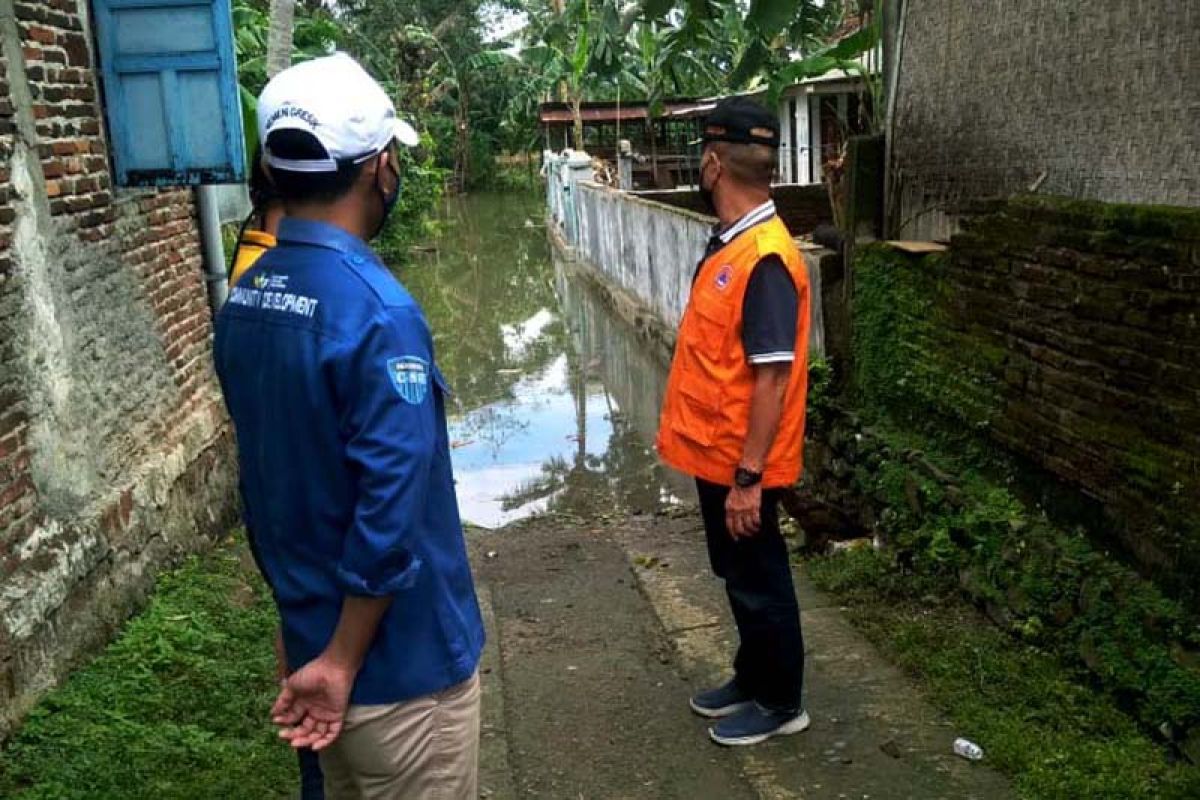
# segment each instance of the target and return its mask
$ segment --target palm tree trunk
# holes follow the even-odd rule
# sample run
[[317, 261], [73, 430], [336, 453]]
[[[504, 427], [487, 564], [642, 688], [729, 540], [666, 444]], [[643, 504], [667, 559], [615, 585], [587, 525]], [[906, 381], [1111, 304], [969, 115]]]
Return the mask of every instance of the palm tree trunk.
[[293, 28], [295, 0], [270, 0], [269, 25], [266, 69], [268, 79], [290, 66], [293, 46]]

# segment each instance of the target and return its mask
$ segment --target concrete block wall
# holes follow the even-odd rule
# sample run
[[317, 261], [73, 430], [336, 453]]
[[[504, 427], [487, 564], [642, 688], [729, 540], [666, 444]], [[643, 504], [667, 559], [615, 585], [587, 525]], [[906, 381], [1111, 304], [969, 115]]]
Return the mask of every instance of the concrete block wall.
[[669, 206], [594, 184], [581, 184], [576, 195], [577, 212], [579, 216], [579, 252], [592, 264], [599, 268], [611, 282], [639, 298], [654, 310], [669, 327], [677, 329], [685, 307], [696, 263], [703, 253], [713, 220], [699, 213]]
[[892, 145], [890, 215], [903, 238], [949, 238], [964, 203], [978, 198], [1006, 196], [1037, 185], [1043, 193], [1112, 202], [1200, 206], [1200, 49], [1196, 45], [1200, 7], [1194, 0], [1101, 0], [1089, 3], [1030, 0], [913, 0], [904, 3]]
[[191, 192], [184, 190], [126, 190], [112, 185], [100, 90], [93, 65], [88, 0], [0, 0], [0, 91], [0, 459], [0, 738], [40, 695], [111, 634], [144, 597], [158, 569], [199, 546], [235, 521], [236, 469], [231, 435], [210, 361], [211, 324], [201, 272], [200, 244]]
[[[819, 225], [832, 223], [833, 219], [827, 188], [822, 184], [803, 185], [793, 184], [781, 184], [773, 187], [772, 194], [778, 213], [794, 236], [810, 234]], [[694, 190], [671, 190], [667, 191], [641, 191], [636, 193], [639, 197], [704, 214], [705, 209], [698, 192]]]

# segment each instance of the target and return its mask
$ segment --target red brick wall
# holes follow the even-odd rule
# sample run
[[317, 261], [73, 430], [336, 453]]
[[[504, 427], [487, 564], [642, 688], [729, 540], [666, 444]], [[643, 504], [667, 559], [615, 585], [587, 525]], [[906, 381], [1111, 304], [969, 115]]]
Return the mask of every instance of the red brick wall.
[[[190, 190], [128, 190], [112, 186], [100, 89], [94, 68], [86, 0], [15, 0], [15, 21], [0, 21], [0, 156], [0, 588], [0, 736], [79, 656], [106, 639], [144, 595], [159, 567], [233, 523], [236, 492], [232, 442], [211, 363], [211, 328], [195, 209]], [[2, 58], [19, 52], [19, 64]]]
[[53, 215], [79, 215], [75, 223], [83, 230], [94, 229], [80, 235], [87, 241], [96, 241], [107, 233], [102, 226], [114, 219], [111, 188], [97, 102], [97, 90], [90, 64], [90, 51], [82, 19], [76, 12], [77, 0], [40, 0], [36, 2], [17, 2], [15, 7], [22, 38], [24, 60], [33, 102], [32, 107], [47, 193]]
[[[212, 388], [209, 352], [211, 325], [201, 273], [201, 250], [190, 191], [114, 192], [88, 37], [76, 0], [18, 0], [16, 8], [40, 158], [50, 213], [60, 230], [68, 230], [82, 243], [94, 244], [136, 271], [171, 366], [171, 376], [182, 394], [172, 411], [175, 418], [194, 412], [199, 395]], [[143, 428], [138, 438], [171, 432], [174, 419], [153, 398], [121, 408], [121, 420], [110, 421], [118, 428]], [[72, 270], [72, 288], [103, 286], [107, 291], [119, 291], [115, 281], [83, 264]]]

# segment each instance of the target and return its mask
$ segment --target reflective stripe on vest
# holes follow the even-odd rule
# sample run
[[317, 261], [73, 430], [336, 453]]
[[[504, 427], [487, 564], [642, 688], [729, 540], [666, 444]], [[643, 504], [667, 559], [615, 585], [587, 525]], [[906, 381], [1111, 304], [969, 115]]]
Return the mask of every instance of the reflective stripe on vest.
[[742, 340], [743, 302], [750, 275], [761, 259], [774, 253], [782, 260], [796, 287], [798, 300], [795, 355], [779, 428], [764, 467], [764, 487], [789, 486], [798, 480], [801, 470], [806, 398], [809, 319], [809, 289], [803, 258], [782, 221], [777, 217], [747, 230], [705, 260], [696, 279], [680, 327], [663, 406], [657, 443], [663, 461], [684, 473], [721, 485], [731, 485], [734, 471], [740, 461], [749, 425], [750, 406], [754, 388], [754, 368], [748, 363]]

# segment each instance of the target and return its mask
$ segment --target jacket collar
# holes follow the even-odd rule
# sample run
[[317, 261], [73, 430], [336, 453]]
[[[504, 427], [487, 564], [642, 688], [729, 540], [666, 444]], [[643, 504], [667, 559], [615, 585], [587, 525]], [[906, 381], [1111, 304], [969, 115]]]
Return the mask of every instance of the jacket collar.
[[325, 248], [349, 255], [358, 255], [374, 258], [374, 253], [364, 241], [339, 227], [323, 222], [292, 217], [286, 217], [279, 223], [278, 238], [280, 243], [299, 244]]
[[743, 232], [750, 228], [767, 221], [776, 215], [776, 208], [773, 200], [768, 200], [740, 218], [724, 230], [714, 229], [713, 233], [714, 237], [719, 238], [722, 244], [727, 244]]

